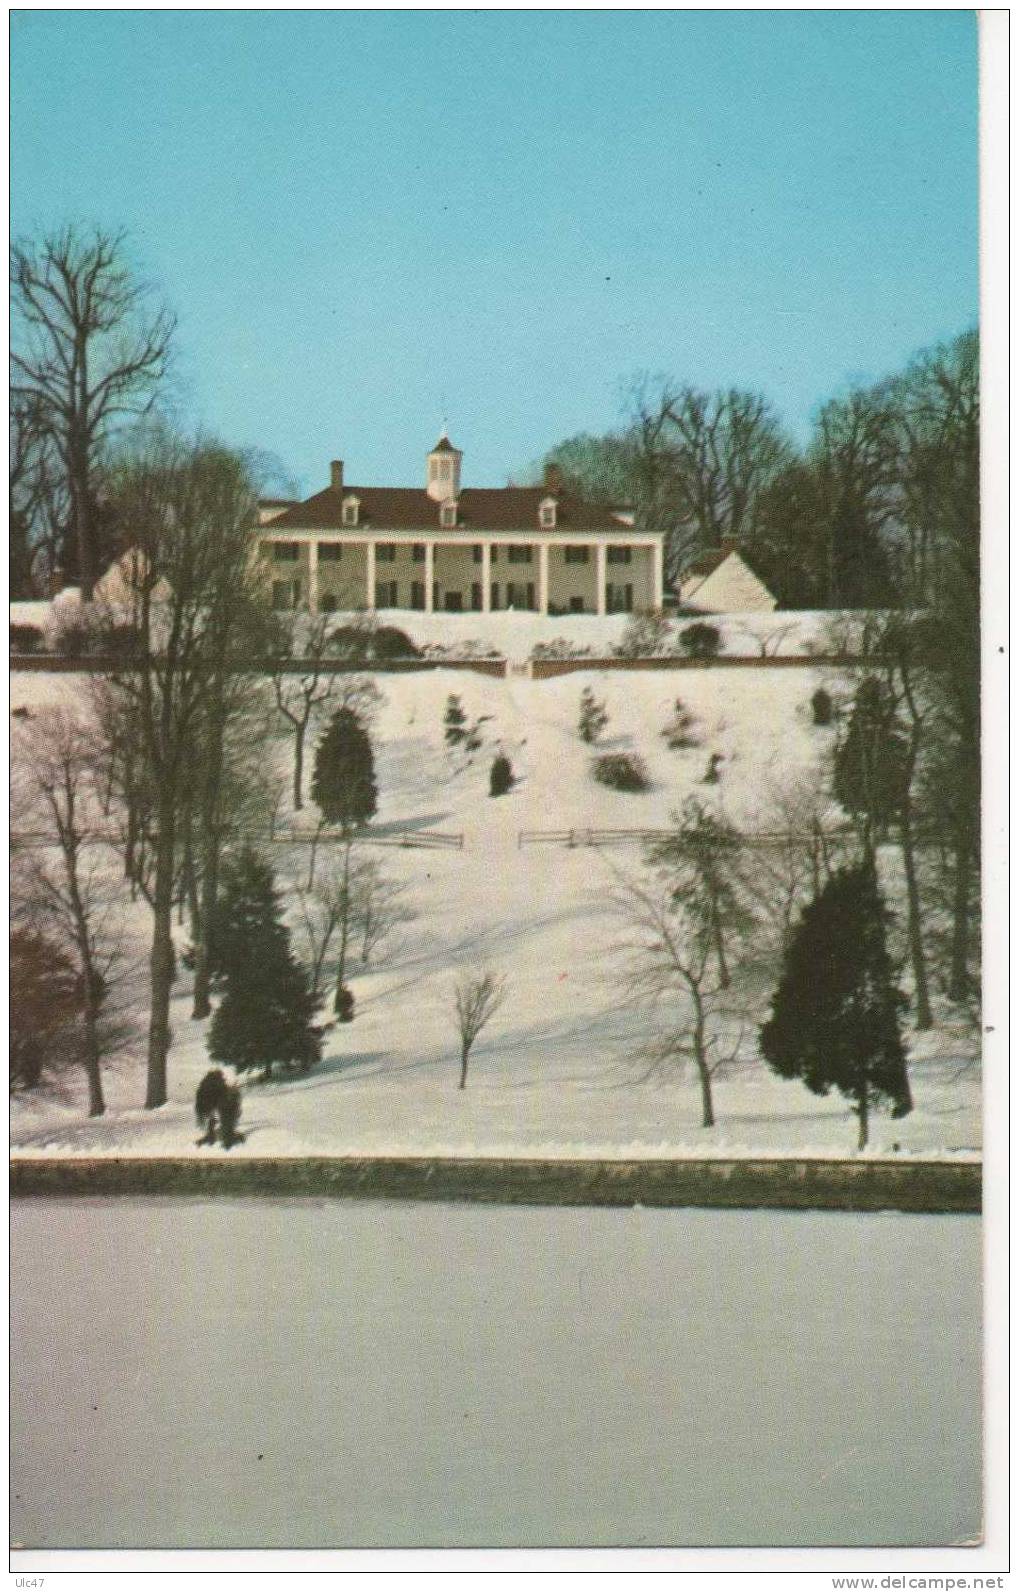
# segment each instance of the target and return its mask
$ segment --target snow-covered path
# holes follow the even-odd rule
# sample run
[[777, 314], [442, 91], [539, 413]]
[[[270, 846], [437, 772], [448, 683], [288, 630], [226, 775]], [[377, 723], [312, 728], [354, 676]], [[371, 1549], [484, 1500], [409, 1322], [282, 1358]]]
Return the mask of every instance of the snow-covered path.
[[330, 1202], [52, 1199], [14, 1202], [12, 1213], [12, 1540], [35, 1546], [653, 1545], [935, 1545], [973, 1538], [980, 1529], [980, 1222], [966, 1217], [492, 1207]]

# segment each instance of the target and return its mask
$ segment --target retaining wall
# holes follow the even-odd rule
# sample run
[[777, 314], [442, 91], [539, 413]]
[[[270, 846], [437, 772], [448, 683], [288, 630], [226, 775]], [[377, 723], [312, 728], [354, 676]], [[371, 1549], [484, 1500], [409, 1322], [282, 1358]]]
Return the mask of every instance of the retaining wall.
[[377, 1157], [265, 1159], [219, 1153], [200, 1158], [12, 1159], [11, 1196], [63, 1195], [372, 1197], [541, 1204], [829, 1209], [854, 1211], [979, 1212], [982, 1169], [980, 1163], [882, 1160], [562, 1160]]

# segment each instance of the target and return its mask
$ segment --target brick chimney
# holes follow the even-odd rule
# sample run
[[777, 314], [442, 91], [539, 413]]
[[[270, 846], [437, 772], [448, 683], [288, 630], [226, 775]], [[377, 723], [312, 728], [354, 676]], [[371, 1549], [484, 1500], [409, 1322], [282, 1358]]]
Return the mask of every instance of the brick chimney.
[[563, 479], [561, 469], [556, 463], [550, 461], [545, 463], [544, 474], [544, 485], [550, 492], [559, 493], [563, 492]]
[[333, 490], [340, 492], [343, 490], [343, 461], [334, 459], [330, 464], [330, 485]]

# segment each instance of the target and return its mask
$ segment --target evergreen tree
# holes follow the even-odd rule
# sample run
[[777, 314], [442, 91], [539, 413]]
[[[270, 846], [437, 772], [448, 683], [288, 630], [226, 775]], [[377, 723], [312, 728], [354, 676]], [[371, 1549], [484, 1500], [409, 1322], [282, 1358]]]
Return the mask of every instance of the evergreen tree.
[[490, 796], [497, 797], [509, 792], [515, 781], [511, 763], [508, 757], [503, 752], [499, 752], [493, 760], [490, 771]]
[[221, 919], [222, 936], [216, 944], [225, 979], [225, 994], [211, 1021], [208, 1042], [211, 1058], [244, 1071], [258, 1068], [269, 1078], [274, 1064], [306, 1070], [320, 1058], [320, 1036], [313, 1024], [315, 1005], [305, 972], [295, 960], [274, 885], [271, 869], [248, 847], [234, 865], [223, 900], [230, 913]]
[[595, 744], [608, 722], [609, 716], [604, 704], [596, 699], [590, 687], [585, 687], [581, 694], [578, 727], [580, 738], [587, 744]]
[[272, 869], [249, 845], [225, 861], [220, 895], [216, 907], [211, 944], [210, 964], [214, 979], [221, 985], [224, 978], [235, 972], [242, 973], [255, 961], [275, 952], [280, 937], [287, 932], [276, 916]]
[[866, 676], [857, 688], [847, 734], [835, 754], [833, 772], [833, 793], [845, 810], [860, 820], [864, 847], [869, 851], [883, 837], [889, 825], [897, 816], [903, 799], [907, 759], [907, 747], [896, 718], [894, 706], [876, 676]]
[[374, 774], [374, 762], [370, 738], [358, 715], [349, 707], [342, 707], [333, 716], [316, 750], [312, 794], [327, 823], [336, 824], [346, 833], [363, 826], [376, 812], [378, 795]]
[[787, 950], [783, 972], [772, 1002], [772, 1014], [761, 1030], [761, 1051], [771, 1068], [783, 1078], [800, 1078], [811, 1092], [826, 1096], [832, 1087], [854, 1102], [859, 1121], [859, 1148], [867, 1145], [870, 1107], [883, 1101], [891, 1102], [893, 1116], [905, 1116], [913, 1107], [898, 1017], [905, 1000], [894, 984], [886, 940], [886, 912], [871, 861], [833, 873], [818, 896], [805, 909]]

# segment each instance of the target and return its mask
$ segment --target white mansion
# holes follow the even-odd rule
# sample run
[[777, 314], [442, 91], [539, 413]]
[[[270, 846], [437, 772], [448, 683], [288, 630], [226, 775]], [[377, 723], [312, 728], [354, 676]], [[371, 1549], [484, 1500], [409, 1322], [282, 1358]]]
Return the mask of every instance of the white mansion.
[[313, 612], [363, 608], [403, 608], [433, 612], [528, 610], [543, 614], [624, 612], [661, 608], [663, 600], [663, 548], [661, 535], [637, 532], [624, 515], [583, 501], [564, 489], [557, 471], [548, 469], [543, 487], [461, 488], [461, 454], [444, 434], [428, 455], [424, 487], [360, 487], [344, 483], [342, 461], [332, 461], [330, 486], [301, 503], [266, 501], [260, 505], [260, 553], [271, 572], [273, 606], [282, 610], [305, 605]]

